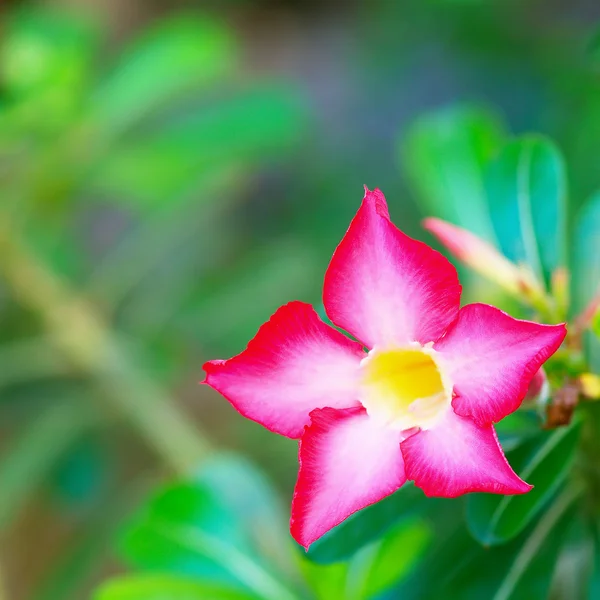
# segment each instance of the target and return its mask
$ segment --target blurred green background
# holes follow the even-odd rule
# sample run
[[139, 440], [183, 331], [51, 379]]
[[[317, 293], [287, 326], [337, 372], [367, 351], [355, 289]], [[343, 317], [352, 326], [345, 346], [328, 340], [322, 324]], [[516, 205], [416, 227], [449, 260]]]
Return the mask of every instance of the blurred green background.
[[[443, 139], [445, 116], [472, 104], [514, 135], [534, 130], [551, 136], [565, 155], [572, 213], [600, 186], [600, 53], [593, 37], [600, 6], [595, 0], [354, 0], [346, 2], [306, 0], [127, 1], [59, 0], [43, 2], [5, 2], [0, 9], [0, 460], [1, 595], [4, 599], [64, 600], [86, 598], [104, 578], [126, 570], [114, 547], [123, 523], [154, 489], [232, 451], [259, 465], [278, 490], [286, 513], [296, 474], [296, 444], [239, 417], [224, 399], [199, 383], [204, 360], [237, 354], [277, 307], [294, 298], [320, 305], [321, 280], [332, 252], [360, 203], [364, 184], [384, 190], [395, 222], [409, 234], [432, 242], [420, 228], [420, 218], [435, 211], [428, 201], [427, 179], [419, 181], [418, 145], [407, 143], [423, 115], [445, 106], [437, 125]], [[425, 533], [414, 524], [400, 532], [409, 547], [421, 548]], [[197, 598], [183, 589], [164, 598]], [[399, 577], [404, 545], [395, 550]], [[322, 591], [321, 597], [335, 599], [337, 592]], [[284, 517], [278, 535], [288, 536]], [[450, 180], [441, 189], [455, 190]]]

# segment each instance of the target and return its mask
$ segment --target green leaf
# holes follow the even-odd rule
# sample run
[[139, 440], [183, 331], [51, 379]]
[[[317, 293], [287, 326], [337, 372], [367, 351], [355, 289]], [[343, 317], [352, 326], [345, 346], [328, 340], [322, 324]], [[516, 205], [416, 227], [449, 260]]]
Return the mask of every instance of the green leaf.
[[[564, 538], [566, 527], [565, 519], [569, 510], [582, 491], [572, 486], [563, 492], [542, 516], [514, 557], [508, 570], [502, 580], [494, 595], [492, 600], [509, 600], [519, 598], [541, 597], [541, 595], [532, 595], [536, 579], [533, 573], [529, 573], [537, 560], [544, 556], [544, 553], [550, 552], [550, 556], [546, 559], [545, 563], [553, 565], [556, 560], [560, 546], [557, 539], [552, 543], [549, 538], [556, 532], [555, 538]], [[525, 593], [517, 591], [523, 582], [530, 587]], [[547, 575], [541, 583], [547, 589], [550, 583], [550, 579]], [[544, 562], [541, 563], [542, 569], [544, 569]]]
[[[577, 215], [573, 235], [571, 269], [572, 278], [571, 280], [572, 314], [576, 315], [585, 309], [595, 296], [600, 293], [600, 262], [598, 258], [600, 254], [600, 192], [598, 192], [584, 205]], [[588, 334], [585, 338], [585, 345], [586, 355], [593, 370], [600, 371], [600, 340], [594, 336]]]
[[[182, 331], [198, 331], [206, 345], [217, 348], [224, 354], [239, 351], [255, 334], [266, 314], [272, 314], [287, 298], [305, 294], [319, 276], [316, 266], [318, 262], [308, 246], [300, 246], [279, 240], [267, 245], [255, 252], [247, 253], [234, 269], [230, 269], [208, 283], [202, 280], [181, 313], [178, 325]], [[228, 314], [227, 322], [223, 322], [222, 314]]]
[[176, 205], [193, 190], [202, 190], [207, 181], [214, 181], [221, 172], [229, 173], [289, 150], [301, 139], [306, 121], [306, 114], [300, 94], [295, 88], [282, 85], [265, 84], [254, 89], [245, 91], [230, 99], [226, 99], [180, 118], [160, 130], [114, 148], [98, 168], [94, 178], [94, 187], [141, 207], [169, 204]]
[[73, 398], [53, 404], [30, 420], [12, 443], [7, 446], [7, 451], [0, 462], [0, 484], [4, 492], [0, 498], [0, 527], [4, 527], [15, 519], [39, 484], [46, 478], [63, 455], [95, 422], [96, 416], [93, 410], [80, 394], [75, 394]]
[[411, 577], [404, 581], [387, 599], [419, 600], [423, 598], [459, 598], [463, 600], [479, 600], [486, 597], [495, 600], [530, 600], [534, 598], [546, 598], [563, 538], [576, 510], [574, 505], [581, 492], [577, 487], [569, 487], [553, 502], [537, 521], [533, 523], [518, 537], [506, 544], [485, 549], [470, 536], [463, 526], [455, 526], [447, 537], [436, 532], [451, 518], [445, 511], [435, 515], [433, 528], [440, 539], [433, 552], [429, 553]]
[[504, 128], [499, 118], [487, 110], [471, 106], [452, 106], [420, 117], [410, 128], [401, 145], [401, 156], [406, 175], [424, 212], [441, 218], [461, 226], [491, 242], [496, 241], [487, 206], [484, 184], [484, 171], [488, 162], [497, 152], [505, 138]]
[[528, 494], [507, 496], [488, 494], [474, 494], [469, 497], [467, 503], [467, 520], [469, 529], [476, 539], [484, 545], [502, 544], [515, 537], [526, 527], [555, 493], [565, 480], [573, 460], [580, 433], [579, 423], [568, 427], [560, 428], [549, 433], [544, 433], [532, 440], [525, 442], [507, 455], [509, 462], [522, 479], [535, 486]]
[[303, 553], [299, 553], [301, 569], [308, 583], [319, 599], [344, 598], [351, 600], [374, 598], [404, 577], [415, 567], [433, 538], [431, 528], [425, 520], [417, 517], [408, 518], [393, 524], [380, 539], [376, 539], [356, 552], [349, 562], [339, 562], [325, 565], [312, 562]]
[[[63, 278], [76, 281], [81, 273], [85, 271], [84, 265], [85, 261], [84, 254], [79, 247], [79, 242], [73, 234], [71, 230], [67, 228], [59, 215], [55, 215], [56, 218], [45, 217], [38, 222], [32, 223], [23, 228], [24, 238], [28, 245], [52, 271]], [[42, 206], [36, 208], [43, 214]], [[56, 210], [56, 201], [54, 206]]]
[[278, 523], [277, 510], [268, 490], [263, 487], [264, 481], [245, 460], [236, 464], [236, 459], [230, 458], [208, 464], [196, 479], [168, 487], [144, 505], [125, 532], [122, 544], [122, 552], [129, 561], [148, 571], [173, 573], [225, 584], [255, 593], [266, 600], [290, 600], [294, 597], [287, 588], [273, 573], [273, 567], [264, 557], [267, 543], [271, 551], [278, 552], [281, 546], [276, 534], [268, 529]]
[[330, 600], [334, 598], [344, 598], [347, 582], [349, 568], [349, 564], [341, 562], [328, 565], [324, 565], [313, 562], [299, 552], [297, 553], [300, 569], [306, 582], [315, 595], [318, 600]]
[[3, 40], [0, 49], [0, 74], [2, 78], [3, 90], [18, 98], [37, 96], [50, 90], [62, 94], [73, 94], [80, 90], [81, 85], [86, 81], [92, 59], [96, 49], [98, 40], [98, 33], [95, 26], [70, 14], [41, 9], [22, 8], [9, 15], [3, 34]]
[[246, 532], [252, 551], [257, 551], [268, 560], [270, 565], [275, 565], [289, 577], [293, 577], [292, 566], [295, 554], [289, 535], [289, 514], [287, 509], [282, 506], [275, 490], [262, 472], [245, 459], [237, 456], [222, 453], [205, 464], [198, 475], [197, 481], [208, 488], [219, 499], [220, 505], [228, 511], [231, 522], [235, 524], [237, 529]]
[[140, 575], [136, 576], [123, 577], [109, 581], [101, 586], [93, 596], [93, 600], [261, 600], [257, 596], [229, 588], [168, 575]]
[[595, 528], [593, 537], [594, 541], [593, 559], [592, 572], [590, 573], [589, 586], [589, 592], [587, 598], [590, 600], [600, 597], [600, 532], [598, 529], [598, 524], [596, 521]]
[[409, 573], [414, 566], [418, 563], [433, 538], [432, 531], [428, 524], [422, 519], [406, 519], [391, 529], [383, 539], [364, 549], [351, 562], [349, 568], [352, 585], [360, 590], [356, 597], [367, 599], [374, 597], [386, 590]]
[[598, 309], [594, 315], [592, 319], [591, 327], [591, 331], [596, 335], [596, 337], [600, 339], [600, 309]]
[[[22, 152], [23, 144], [28, 138], [39, 138], [45, 136], [52, 141], [54, 150], [63, 143], [63, 132], [72, 122], [82, 109], [91, 83], [91, 74], [99, 38], [96, 26], [71, 14], [49, 9], [24, 7], [9, 14], [0, 44], [0, 79], [2, 83], [3, 110], [0, 116], [2, 143], [11, 155], [17, 147], [17, 156]], [[39, 157], [33, 161], [32, 169], [39, 169]]]
[[28, 600], [50, 600], [83, 598], [88, 596], [90, 581], [97, 581], [105, 570], [107, 551], [122, 525], [124, 517], [138, 501], [150, 483], [142, 475], [142, 481], [134, 478], [126, 484], [120, 486], [118, 496], [109, 498], [105, 493], [96, 498], [96, 510], [87, 516], [85, 529], [61, 552], [56, 552], [46, 564], [41, 580], [35, 581], [35, 586], [28, 596]]
[[160, 20], [155, 28], [148, 30], [123, 53], [119, 62], [103, 83], [95, 97], [97, 115], [101, 122], [113, 132], [122, 130], [177, 96], [196, 88], [201, 88], [229, 74], [236, 61], [236, 45], [232, 34], [225, 25], [209, 17], [197, 15], [180, 15], [167, 20]]
[[600, 262], [598, 258], [600, 254], [600, 192], [596, 192], [580, 210], [576, 216], [572, 242], [573, 250], [570, 264], [572, 276], [572, 299], [573, 309], [575, 314], [583, 310], [592, 299], [600, 290]]
[[589, 41], [588, 42], [587, 50], [592, 64], [594, 66], [598, 69], [600, 68], [600, 28], [596, 28]]
[[566, 178], [564, 162], [559, 150], [551, 141], [540, 136], [529, 135], [508, 143], [489, 167], [486, 174], [486, 190], [492, 219], [501, 250], [512, 262], [528, 264], [541, 281], [548, 281], [555, 268], [565, 265], [566, 243]]
[[325, 564], [337, 562], [347, 559], [369, 543], [381, 537], [386, 531], [400, 520], [412, 516], [424, 510], [435, 501], [431, 500], [427, 501], [422, 491], [411, 484], [406, 484], [400, 490], [377, 503], [370, 506], [353, 515], [312, 544], [307, 554], [308, 558], [316, 562]]
[[577, 515], [569, 526], [565, 539], [560, 550], [552, 580], [551, 590], [549, 594], [549, 598], [586, 598], [588, 591], [591, 586], [594, 563], [595, 546], [593, 529], [588, 522]]
[[500, 442], [505, 452], [509, 452], [533, 437], [539, 435], [540, 431], [541, 421], [539, 416], [535, 410], [518, 410], [503, 419], [494, 426]]

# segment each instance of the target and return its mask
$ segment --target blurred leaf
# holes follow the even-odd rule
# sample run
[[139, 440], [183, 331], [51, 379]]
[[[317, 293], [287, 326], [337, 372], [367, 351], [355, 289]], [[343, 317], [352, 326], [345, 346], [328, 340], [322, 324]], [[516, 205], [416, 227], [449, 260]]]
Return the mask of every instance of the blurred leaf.
[[53, 487], [60, 499], [73, 509], [83, 506], [93, 506], [96, 499], [102, 495], [102, 490], [108, 484], [108, 472], [111, 467], [111, 456], [96, 438], [89, 436], [74, 443], [69, 453], [58, 461], [53, 471], [52, 481]]
[[299, 552], [297, 554], [300, 569], [309, 587], [315, 593], [317, 600], [343, 599], [347, 585], [347, 580], [349, 569], [349, 564], [344, 562], [327, 565], [318, 564], [309, 560], [303, 553]]
[[239, 530], [246, 532], [253, 549], [269, 560], [269, 564], [277, 565], [290, 576], [293, 558], [293, 547], [290, 541], [288, 511], [283, 509], [276, 492], [264, 474], [246, 459], [222, 453], [205, 464], [199, 474], [198, 481], [209, 489], [219, 498], [220, 504], [230, 512], [231, 520]]
[[8, 450], [0, 463], [0, 485], [3, 493], [0, 497], [0, 529], [16, 518], [18, 511], [23, 509], [29, 496], [49, 474], [61, 456], [86, 430], [94, 421], [95, 416], [90, 406], [78, 393], [75, 398], [51, 405], [24, 427], [24, 431], [17, 434], [17, 438], [9, 445]]
[[[600, 290], [600, 262], [598, 258], [600, 254], [600, 192], [593, 196], [582, 208], [577, 215], [573, 234], [572, 253], [571, 263], [572, 283], [571, 293], [573, 314], [580, 313]], [[586, 354], [593, 370], [600, 372], [600, 340], [593, 335], [587, 334], [585, 338]]]
[[[80, 242], [71, 233], [66, 226], [65, 220], [60, 221], [56, 218], [53, 222], [48, 218], [28, 224], [24, 231], [24, 237], [31, 250], [55, 273], [61, 277], [77, 280], [79, 275], [84, 271], [84, 255], [79, 246]], [[54, 203], [53, 209], [56, 209], [56, 201], [49, 201]], [[38, 208], [43, 212], [41, 203]]]
[[597, 521], [594, 525], [593, 537], [594, 541], [593, 560], [592, 571], [590, 574], [589, 586], [587, 599], [592, 600], [600, 596], [600, 540], [598, 528], [598, 524]]
[[251, 165], [268, 157], [277, 157], [280, 152], [290, 149], [301, 137], [306, 123], [306, 112], [296, 89], [268, 84], [239, 94], [231, 99], [225, 99], [181, 118], [158, 131], [139, 138], [135, 142], [112, 149], [94, 177], [95, 186], [122, 201], [127, 201], [141, 208], [168, 204], [174, 206], [181, 202], [191, 190], [202, 190], [206, 182], [216, 180], [220, 173], [228, 173], [232, 170]]
[[200, 576], [210, 576], [221, 580], [230, 578], [229, 566], [212, 557], [210, 550], [204, 554], [189, 549], [186, 544], [163, 533], [163, 528], [167, 527], [171, 530], [188, 524], [201, 531], [218, 539], [233, 543], [235, 547], [248, 545], [247, 539], [230, 520], [230, 514], [220, 503], [217, 497], [207, 487], [194, 483], [181, 483], [164, 490], [149, 500], [126, 530], [120, 549], [127, 559], [145, 569], [156, 571], [165, 571]]
[[593, 534], [588, 523], [578, 517], [573, 519], [569, 526], [557, 560], [549, 597], [561, 599], [565, 598], [582, 599], [586, 598], [590, 587], [594, 564], [594, 543]]
[[98, 44], [98, 31], [91, 23], [67, 13], [28, 7], [9, 13], [0, 50], [0, 76], [7, 101], [7, 110], [2, 116], [2, 135], [13, 139], [13, 148], [21, 146], [30, 132], [36, 136], [50, 134], [56, 143], [56, 133], [69, 123], [81, 108], [89, 83], [91, 68]]
[[[551, 565], [555, 562], [559, 547], [558, 540], [550, 541], [553, 531], [559, 530], [559, 539], [564, 536], [565, 527], [559, 528], [560, 522], [564, 520], [566, 514], [582, 491], [574, 486], [569, 486], [556, 500], [542, 516], [534, 529], [515, 555], [510, 567], [493, 596], [493, 600], [506, 600], [518, 598], [532, 598], [531, 589], [535, 579], [531, 574], [531, 583], [527, 581], [528, 572], [532, 567], [544, 554], [544, 550], [552, 554], [545, 560]], [[519, 587], [522, 582], [530, 586], [526, 592], [518, 593]], [[547, 590], [550, 582], [548, 576], [544, 586]]]
[[149, 482], [133, 479], [130, 484], [119, 483], [118, 493], [109, 498], [104, 494], [95, 499], [101, 509], [89, 514], [85, 526], [80, 528], [67, 548], [53, 554], [52, 560], [45, 565], [45, 573], [30, 595], [29, 600], [76, 600], [87, 595], [91, 581], [97, 581], [100, 574], [104, 571], [110, 546], [127, 513], [131, 511], [132, 506], [137, 505], [142, 494], [147, 494]]
[[376, 597], [410, 572], [423, 555], [432, 538], [432, 533], [428, 524], [422, 519], [409, 517], [391, 526], [382, 536], [357, 550], [348, 562], [339, 562], [325, 565], [311, 562], [310, 557], [299, 552], [301, 568], [309, 584], [319, 599], [328, 600], [335, 598], [352, 600], [367, 599]]
[[104, 81], [95, 98], [97, 115], [101, 122], [112, 131], [120, 131], [148, 113], [155, 110], [178, 95], [207, 85], [227, 75], [235, 64], [237, 51], [234, 37], [225, 25], [207, 16], [188, 14], [161, 21], [152, 29], [147, 31], [124, 52], [112, 72]]
[[597, 310], [592, 320], [591, 327], [592, 332], [600, 339], [600, 309], [598, 310]]
[[[89, 278], [87, 293], [107, 306], [117, 307], [146, 280], [155, 287], [154, 271], [164, 263], [171, 271], [181, 260], [175, 253], [185, 253], [186, 260], [193, 262], [200, 273], [214, 263], [216, 257], [225, 252], [231, 245], [237, 230], [232, 224], [226, 229], [227, 218], [239, 197], [235, 194], [218, 195], [216, 190], [209, 186], [207, 190], [208, 196], [202, 198], [202, 207], [183, 207], [165, 214], [159, 211], [146, 216], [132, 232], [116, 242], [97, 263]], [[173, 308], [160, 301], [163, 311]], [[164, 296], [169, 291], [161, 291]], [[218, 182], [218, 188], [224, 189]]]
[[582, 207], [576, 216], [573, 238], [573, 251], [571, 259], [572, 285], [572, 300], [575, 313], [580, 312], [600, 290], [600, 262], [598, 258], [600, 254], [600, 192], [598, 192]]
[[493, 243], [495, 237], [488, 210], [484, 184], [484, 171], [488, 162], [497, 152], [505, 138], [504, 128], [496, 115], [483, 109], [470, 106], [452, 106], [421, 116], [411, 127], [402, 143], [401, 154], [404, 169], [424, 212], [429, 215], [436, 216], [462, 227]]
[[496, 160], [491, 163], [486, 174], [486, 190], [492, 219], [501, 250], [512, 262], [528, 264], [541, 281], [549, 282], [551, 273], [558, 267], [565, 265], [566, 241], [566, 178], [564, 162], [558, 148], [549, 140], [539, 136], [525, 136], [506, 145]]
[[112, 580], [102, 585], [93, 596], [94, 600], [260, 600], [259, 597], [221, 586], [190, 580], [168, 575], [142, 575], [136, 576], [124, 577]]
[[510, 414], [495, 425], [496, 432], [502, 447], [505, 452], [509, 452], [517, 447], [527, 440], [539, 435], [540, 431], [541, 421], [539, 415], [533, 410], [525, 410], [521, 409]]
[[600, 28], [596, 28], [588, 43], [588, 52], [592, 63], [597, 69], [600, 68]]
[[349, 568], [350, 574], [349, 579], [352, 589], [357, 590], [356, 597], [366, 599], [373, 598], [390, 587], [399, 580], [408, 574], [413, 567], [419, 562], [432, 538], [432, 531], [425, 521], [418, 519], [406, 519], [387, 532], [383, 539], [364, 549], [351, 561]]
[[4, 367], [0, 371], [0, 388], [22, 383], [69, 375], [72, 371], [64, 358], [58, 355], [49, 340], [45, 338], [24, 338], [26, 339], [7, 342], [0, 345], [0, 363]]
[[78, 90], [87, 77], [91, 61], [96, 49], [99, 34], [91, 23], [67, 13], [28, 7], [11, 12], [7, 20], [0, 51], [0, 73], [3, 83], [3, 90], [17, 96], [30, 96], [42, 93], [52, 88], [60, 88], [62, 93], [71, 94]]
[[395, 493], [353, 515], [312, 544], [307, 554], [308, 558], [316, 562], [326, 564], [341, 561], [347, 559], [369, 543], [383, 536], [387, 530], [400, 520], [412, 516], [426, 509], [427, 505], [436, 501], [427, 500], [421, 490], [408, 483]]
[[[271, 568], [260, 553], [265, 543], [271, 543], [277, 538], [272, 534], [269, 538], [269, 529], [263, 526], [267, 520], [266, 512], [272, 512], [273, 502], [267, 501], [271, 492], [264, 488], [265, 483], [244, 460], [237, 467], [233, 458], [210, 466], [193, 481], [172, 486], [149, 500], [126, 530], [121, 549], [127, 558], [145, 570], [181, 574], [196, 577], [203, 580], [225, 583], [257, 593], [262, 598], [274, 600], [287, 600], [293, 598], [290, 591], [271, 573]], [[238, 484], [240, 495], [234, 493]]]
[[472, 494], [467, 501], [467, 518], [469, 529], [478, 541], [484, 545], [502, 544], [515, 537], [525, 528], [548, 501], [564, 481], [572, 463], [579, 438], [580, 428], [577, 423], [569, 427], [560, 428], [549, 433], [543, 433], [535, 439], [524, 443], [508, 454], [508, 460], [520, 477], [534, 486], [533, 490], [523, 495]]
[[317, 259], [313, 255], [309, 246], [303, 246], [283, 240], [278, 240], [253, 252], [248, 253], [232, 268], [226, 273], [220, 272], [216, 278], [200, 282], [197, 288], [189, 298], [177, 325], [185, 332], [196, 331], [205, 347], [211, 347], [226, 355], [240, 350], [255, 334], [259, 326], [283, 303], [294, 297], [300, 297], [313, 289], [316, 297], [318, 283], [321, 276], [316, 269]]
[[434, 530], [439, 541], [432, 552], [428, 553], [415, 572], [388, 596], [382, 596], [382, 600], [394, 600], [399, 597], [405, 600], [421, 600], [425, 598], [459, 598], [463, 600], [479, 600], [486, 598], [497, 600], [527, 600], [546, 598], [560, 546], [568, 525], [573, 518], [575, 501], [581, 492], [578, 488], [570, 487], [552, 503], [546, 512], [517, 538], [504, 545], [487, 548], [483, 547], [471, 537], [463, 526], [455, 526], [448, 536], [438, 535], [438, 530], [450, 517], [446, 511], [434, 515]]

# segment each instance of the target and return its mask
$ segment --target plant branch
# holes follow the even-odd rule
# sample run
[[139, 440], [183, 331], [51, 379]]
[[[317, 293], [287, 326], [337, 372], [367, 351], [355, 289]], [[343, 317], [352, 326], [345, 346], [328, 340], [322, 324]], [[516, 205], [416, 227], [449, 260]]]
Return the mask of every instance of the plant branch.
[[185, 473], [197, 464], [209, 450], [209, 443], [172, 402], [167, 393], [150, 378], [123, 347], [102, 318], [88, 301], [71, 290], [68, 285], [47, 269], [28, 249], [11, 228], [9, 221], [4, 214], [0, 224], [0, 270], [15, 298], [24, 306], [38, 314], [52, 344], [75, 369], [87, 374], [125, 416], [169, 467], [179, 473]]

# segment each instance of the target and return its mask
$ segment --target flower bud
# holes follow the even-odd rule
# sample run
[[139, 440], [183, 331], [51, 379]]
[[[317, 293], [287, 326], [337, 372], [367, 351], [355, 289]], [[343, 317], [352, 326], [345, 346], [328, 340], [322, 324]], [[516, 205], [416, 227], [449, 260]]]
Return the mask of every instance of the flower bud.
[[491, 281], [497, 284], [513, 296], [534, 305], [544, 302], [544, 292], [531, 271], [523, 265], [516, 265], [510, 261], [489, 243], [468, 231], [440, 219], [430, 217], [423, 221], [424, 228], [431, 232], [444, 246], [462, 262]]

